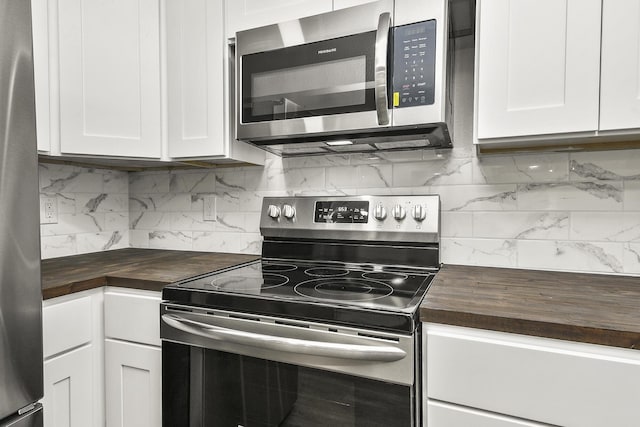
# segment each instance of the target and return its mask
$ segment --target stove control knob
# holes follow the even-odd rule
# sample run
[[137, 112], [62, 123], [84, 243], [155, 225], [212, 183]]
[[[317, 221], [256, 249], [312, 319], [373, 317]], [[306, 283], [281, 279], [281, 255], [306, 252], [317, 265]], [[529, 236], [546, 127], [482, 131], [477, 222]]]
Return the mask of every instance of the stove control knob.
[[406, 216], [406, 212], [404, 208], [399, 204], [396, 204], [392, 210], [392, 214], [395, 219], [399, 221], [404, 219]]
[[415, 220], [419, 222], [422, 222], [426, 217], [426, 211], [423, 207], [422, 205], [415, 205], [413, 208], [412, 215]]
[[383, 205], [380, 204], [375, 207], [373, 215], [376, 220], [381, 221], [385, 219], [387, 215], [386, 209], [385, 209]]
[[283, 213], [284, 217], [290, 220], [294, 218], [296, 213], [295, 209], [293, 206], [286, 204], [283, 207]]
[[269, 205], [267, 214], [274, 220], [279, 218], [281, 213], [280, 208], [274, 205]]

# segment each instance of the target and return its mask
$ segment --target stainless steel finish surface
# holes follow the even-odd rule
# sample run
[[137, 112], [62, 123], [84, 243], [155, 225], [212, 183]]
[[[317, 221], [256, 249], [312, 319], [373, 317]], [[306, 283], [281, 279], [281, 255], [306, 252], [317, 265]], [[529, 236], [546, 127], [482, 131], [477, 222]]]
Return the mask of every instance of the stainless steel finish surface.
[[163, 303], [161, 307], [161, 338], [165, 340], [259, 358], [349, 374], [401, 384], [411, 385], [415, 382], [413, 372], [415, 336], [395, 334], [309, 322], [227, 312], [219, 310], [214, 311]]
[[[248, 141], [268, 151], [285, 157], [305, 155], [318, 155], [345, 152], [360, 152], [402, 150], [418, 148], [450, 147], [452, 138], [452, 109], [450, 92], [452, 76], [452, 55], [448, 54], [449, 49], [447, 0], [436, 0], [422, 3], [388, 0], [382, 0], [353, 7], [237, 33], [236, 70], [236, 105], [242, 105], [242, 55], [262, 52], [326, 40], [369, 31], [377, 31], [381, 25], [398, 26], [430, 19], [437, 19], [437, 38], [434, 104], [401, 108], [389, 108], [389, 93], [392, 89], [387, 86], [382, 74], [389, 74], [386, 55], [381, 53], [384, 40], [382, 28], [377, 35], [374, 82], [375, 86], [376, 111], [367, 111], [249, 123], [242, 123], [241, 109], [236, 110], [236, 136], [238, 140]], [[354, 145], [339, 150], [326, 145], [325, 141], [340, 138], [354, 140]], [[420, 141], [417, 147], [412, 146], [413, 141]]]
[[[234, 344], [290, 353], [297, 353], [312, 356], [327, 357], [341, 359], [352, 359], [364, 361], [376, 361], [387, 362], [399, 360], [406, 357], [406, 352], [394, 347], [379, 345], [370, 345], [350, 343], [337, 343], [311, 339], [322, 334], [317, 331], [310, 331], [310, 337], [303, 339], [257, 332], [261, 328], [256, 328], [256, 332], [228, 328], [204, 323], [186, 318], [180, 315], [170, 314], [164, 314], [161, 318], [167, 324], [182, 331], [214, 340], [224, 340]], [[371, 341], [356, 338], [352, 341], [360, 342]]]
[[[236, 80], [237, 84], [236, 97], [236, 105], [242, 106], [242, 59], [243, 55], [310, 43], [364, 32], [377, 30], [381, 14], [393, 11], [393, 0], [382, 0], [371, 3], [274, 25], [238, 32], [236, 38]], [[236, 108], [237, 121], [236, 136], [239, 140], [255, 141], [267, 138], [288, 137], [313, 133], [337, 134], [352, 130], [379, 128], [377, 111], [370, 111], [338, 115], [301, 118], [254, 123], [242, 123], [241, 108]]]
[[376, 36], [375, 51], [375, 93], [377, 117], [379, 125], [388, 125], [390, 122], [390, 113], [388, 105], [388, 93], [387, 88], [388, 76], [387, 57], [389, 41], [389, 34], [391, 23], [391, 15], [388, 11], [380, 15]]
[[[271, 237], [321, 239], [404, 242], [439, 243], [440, 219], [440, 200], [438, 195], [418, 195], [414, 196], [370, 196], [284, 197], [264, 198], [262, 212], [267, 212], [270, 206], [281, 207], [288, 204], [295, 209], [296, 214], [292, 221], [280, 216], [274, 219], [265, 214], [261, 216], [260, 230], [263, 236]], [[385, 211], [384, 219], [378, 220], [373, 218], [375, 212], [369, 212], [370, 216], [368, 223], [364, 224], [318, 223], [314, 222], [315, 201], [368, 201], [370, 210], [380, 212]], [[413, 216], [398, 220], [385, 214], [390, 212], [395, 206], [399, 206], [405, 210], [413, 212], [415, 207], [419, 206], [425, 217], [423, 221], [416, 221]]]
[[38, 173], [36, 149], [35, 99], [34, 92], [30, 0], [0, 0], [0, 420], [43, 397], [41, 298], [40, 271]]
[[38, 403], [34, 405], [33, 409], [21, 415], [4, 420], [0, 420], [0, 427], [43, 427], [43, 408], [41, 404]]

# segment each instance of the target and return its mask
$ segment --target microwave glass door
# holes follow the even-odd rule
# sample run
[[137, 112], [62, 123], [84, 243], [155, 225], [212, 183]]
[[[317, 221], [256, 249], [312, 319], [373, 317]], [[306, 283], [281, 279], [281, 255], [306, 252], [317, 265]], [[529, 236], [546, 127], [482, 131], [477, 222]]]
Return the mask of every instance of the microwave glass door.
[[349, 36], [242, 56], [242, 123], [251, 123], [366, 111], [375, 111], [374, 56], [376, 31]]

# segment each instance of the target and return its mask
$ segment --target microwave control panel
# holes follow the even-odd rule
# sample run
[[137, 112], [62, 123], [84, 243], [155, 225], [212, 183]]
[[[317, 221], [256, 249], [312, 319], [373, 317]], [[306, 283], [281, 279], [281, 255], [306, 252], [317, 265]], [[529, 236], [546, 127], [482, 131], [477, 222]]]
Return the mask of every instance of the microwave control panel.
[[400, 108], [427, 105], [432, 105], [434, 101], [435, 78], [436, 20], [429, 20], [421, 22], [402, 26], [394, 27], [393, 31], [394, 49], [393, 88], [393, 100], [392, 104], [394, 108]]

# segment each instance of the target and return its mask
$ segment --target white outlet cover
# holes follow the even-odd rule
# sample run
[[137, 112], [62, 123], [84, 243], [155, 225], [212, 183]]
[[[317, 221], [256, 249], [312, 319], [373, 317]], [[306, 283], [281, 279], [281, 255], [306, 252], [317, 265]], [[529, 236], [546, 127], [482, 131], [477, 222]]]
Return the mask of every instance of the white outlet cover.
[[203, 197], [203, 221], [217, 221], [216, 212], [216, 197], [212, 195], [208, 195]]
[[41, 217], [40, 224], [54, 224], [58, 223], [58, 204], [57, 197], [53, 196], [54, 197], [40, 197], [40, 211]]

